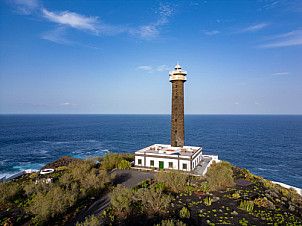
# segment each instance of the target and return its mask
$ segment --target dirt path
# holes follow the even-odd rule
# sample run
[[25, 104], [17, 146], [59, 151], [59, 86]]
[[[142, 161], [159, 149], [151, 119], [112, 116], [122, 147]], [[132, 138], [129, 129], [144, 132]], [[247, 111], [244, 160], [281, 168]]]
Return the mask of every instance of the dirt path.
[[[152, 172], [143, 172], [135, 170], [115, 170], [111, 173], [115, 173], [116, 175], [114, 182], [115, 185], [120, 184], [125, 187], [130, 188], [145, 180], [150, 178], [154, 179], [154, 173]], [[110, 199], [107, 194], [97, 200], [89, 207], [82, 213], [76, 217], [70, 225], [76, 225], [76, 222], [83, 222], [87, 216], [93, 215], [98, 216], [102, 214], [104, 210], [108, 207], [110, 203]]]

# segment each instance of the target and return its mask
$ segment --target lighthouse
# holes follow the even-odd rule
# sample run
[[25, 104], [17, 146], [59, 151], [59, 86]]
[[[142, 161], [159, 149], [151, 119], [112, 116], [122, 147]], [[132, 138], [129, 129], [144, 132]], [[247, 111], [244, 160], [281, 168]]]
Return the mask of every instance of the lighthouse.
[[[165, 144], [154, 144], [134, 152], [134, 168], [152, 170], [173, 170], [171, 169], [192, 172], [197, 169], [198, 174], [205, 175], [207, 169], [211, 164], [213, 162], [220, 162], [217, 155], [203, 155], [203, 148], [195, 146], [185, 146], [184, 135], [184, 83], [186, 79], [187, 72], [181, 69], [181, 68], [178, 62], [174, 70], [169, 73], [169, 80], [172, 84], [172, 103], [171, 126], [171, 145]], [[199, 165], [202, 164], [202, 167]]]
[[181, 67], [178, 62], [174, 70], [169, 73], [169, 77], [170, 76], [169, 80], [172, 84], [172, 103], [171, 124], [171, 146], [174, 147], [182, 147], [185, 145], [184, 132], [184, 82], [186, 82], [186, 78], [187, 72], [181, 69]]

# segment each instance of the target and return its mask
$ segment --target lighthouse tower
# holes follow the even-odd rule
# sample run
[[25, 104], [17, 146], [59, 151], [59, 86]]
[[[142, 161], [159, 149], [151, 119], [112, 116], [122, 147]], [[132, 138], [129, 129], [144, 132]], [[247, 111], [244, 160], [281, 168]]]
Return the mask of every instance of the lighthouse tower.
[[187, 72], [181, 69], [180, 65], [177, 63], [174, 70], [169, 73], [170, 78], [169, 80], [172, 84], [172, 104], [171, 125], [171, 146], [174, 147], [183, 147], [185, 143], [184, 140], [184, 87], [184, 83], [186, 79]]

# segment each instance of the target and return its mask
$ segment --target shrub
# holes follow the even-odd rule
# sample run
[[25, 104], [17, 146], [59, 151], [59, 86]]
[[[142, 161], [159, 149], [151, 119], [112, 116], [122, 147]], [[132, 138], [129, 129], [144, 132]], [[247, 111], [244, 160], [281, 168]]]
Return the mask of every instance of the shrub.
[[155, 177], [157, 181], [164, 184], [171, 189], [176, 192], [179, 192], [180, 190], [184, 190], [184, 188], [187, 182], [188, 178], [188, 174], [186, 173], [180, 172], [182, 171], [170, 170], [172, 171], [160, 172], [155, 173]]
[[162, 183], [157, 182], [159, 183], [157, 183], [154, 185], [153, 186], [154, 189], [162, 189], [164, 192], [166, 189], [166, 185]]
[[[94, 161], [87, 160], [87, 161], [80, 162], [76, 162], [70, 165], [69, 170], [70, 168], [70, 173], [65, 173], [60, 180], [63, 185], [68, 187], [71, 183], [75, 183], [79, 185], [81, 189], [82, 188], [88, 191], [89, 189], [89, 193], [88, 195], [99, 195], [101, 191], [101, 190], [105, 188], [107, 184], [111, 182], [114, 176], [115, 175], [109, 176], [106, 171], [97, 169], [93, 166], [95, 166]], [[83, 196], [87, 195], [84, 191], [85, 190], [81, 190], [84, 192]]]
[[12, 202], [15, 200], [21, 195], [22, 195], [22, 189], [18, 184], [11, 182], [3, 182], [5, 183], [0, 183], [0, 206], [3, 205], [10, 203], [8, 202]]
[[166, 209], [171, 201], [171, 197], [167, 195], [164, 194], [162, 189], [156, 189], [152, 188], [150, 189], [144, 188], [140, 188], [134, 195], [134, 199], [137, 201], [141, 201], [143, 205], [145, 205], [150, 208], [155, 212], [160, 212], [161, 208]]
[[183, 222], [178, 220], [172, 219], [168, 219], [166, 220], [162, 220], [160, 224], [156, 224], [155, 226], [185, 226], [187, 225]]
[[101, 168], [103, 169], [110, 170], [117, 167], [118, 165], [122, 160], [122, 159], [121, 155], [120, 155], [116, 153], [109, 153], [105, 155], [104, 155], [101, 162]]
[[45, 193], [41, 192], [38, 192], [30, 206], [28, 208], [34, 215], [35, 213], [35, 222], [39, 224], [44, 224], [56, 216], [65, 213], [69, 207], [71, 207], [75, 202], [77, 198], [75, 193], [69, 190], [67, 190], [63, 189], [58, 186]]
[[234, 184], [233, 179], [233, 172], [231, 166], [232, 165], [228, 162], [222, 161], [224, 162], [217, 163], [213, 162], [211, 166], [208, 169], [206, 174], [209, 187], [209, 188], [213, 190], [223, 186], [231, 186]]
[[29, 177], [30, 178], [32, 179], [38, 177], [39, 174], [36, 172], [32, 173], [31, 173]]
[[253, 201], [243, 200], [239, 203], [239, 207], [238, 208], [248, 212], [251, 212], [253, 209], [254, 205]]
[[271, 209], [273, 209], [271, 210], [275, 209], [275, 205], [265, 197], [263, 198], [258, 198], [254, 200], [254, 204], [256, 204], [256, 205]]
[[210, 206], [212, 201], [210, 197], [205, 197], [207, 198], [203, 199], [205, 205]]
[[189, 219], [190, 217], [190, 213], [189, 209], [184, 206], [180, 211], [179, 213], [179, 217], [181, 218], [185, 218]]
[[192, 186], [187, 185], [187, 186], [184, 187], [185, 191], [188, 192], [192, 192], [196, 189]]
[[131, 210], [131, 205], [133, 193], [130, 189], [123, 187], [119, 184], [116, 188], [113, 189], [112, 193], [108, 194], [111, 199], [111, 204], [117, 211], [121, 213], [123, 211], [127, 213]]
[[99, 226], [100, 224], [100, 219], [94, 215], [89, 215], [91, 216], [86, 217], [84, 222], [80, 223], [78, 222], [77, 221], [76, 226]]
[[207, 181], [205, 181], [201, 183], [201, 190], [204, 191], [208, 191], [209, 190], [209, 186]]
[[120, 169], [127, 170], [125, 169], [130, 169], [131, 167], [131, 163], [130, 162], [126, 160], [123, 160], [118, 164], [117, 168]]

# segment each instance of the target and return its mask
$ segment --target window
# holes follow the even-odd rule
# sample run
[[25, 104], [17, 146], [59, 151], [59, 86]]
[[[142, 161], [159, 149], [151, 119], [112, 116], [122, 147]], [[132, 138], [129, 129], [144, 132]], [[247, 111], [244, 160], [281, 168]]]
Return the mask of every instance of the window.
[[177, 119], [175, 119], [175, 122], [177, 122]]
[[175, 130], [175, 133], [177, 133], [177, 130]]
[[175, 99], [177, 99], [177, 96], [175, 96]]
[[138, 159], [138, 165], [141, 165], [142, 164], [142, 160], [140, 159]]
[[187, 164], [183, 164], [183, 170], [187, 170]]
[[175, 85], [175, 88], [177, 88], [177, 85]]
[[169, 168], [173, 168], [173, 162], [169, 162]]
[[154, 166], [154, 160], [150, 160], [150, 165], [153, 166]]

